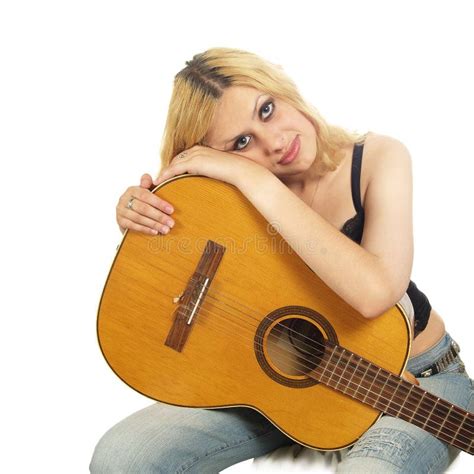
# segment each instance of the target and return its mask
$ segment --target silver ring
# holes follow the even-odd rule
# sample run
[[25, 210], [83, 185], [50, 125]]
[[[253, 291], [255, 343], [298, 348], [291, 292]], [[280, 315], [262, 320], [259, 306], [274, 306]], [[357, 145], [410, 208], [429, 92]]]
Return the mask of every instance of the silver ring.
[[133, 201], [135, 198], [136, 197], [131, 197], [128, 202], [127, 204], [127, 208], [133, 210]]

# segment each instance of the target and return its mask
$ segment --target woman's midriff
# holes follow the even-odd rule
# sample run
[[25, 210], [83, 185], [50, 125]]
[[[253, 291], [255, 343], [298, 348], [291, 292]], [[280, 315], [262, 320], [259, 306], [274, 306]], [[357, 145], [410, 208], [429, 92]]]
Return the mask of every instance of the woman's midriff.
[[445, 325], [440, 315], [432, 308], [426, 328], [413, 340], [412, 345], [411, 356], [415, 356], [429, 349], [437, 343], [445, 334]]

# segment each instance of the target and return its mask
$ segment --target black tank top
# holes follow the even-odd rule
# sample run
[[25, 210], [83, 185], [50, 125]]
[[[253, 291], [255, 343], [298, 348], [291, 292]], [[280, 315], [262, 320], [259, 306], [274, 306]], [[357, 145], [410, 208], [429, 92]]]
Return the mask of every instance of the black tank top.
[[[361, 202], [360, 183], [361, 167], [364, 143], [355, 143], [352, 157], [351, 178], [351, 187], [353, 204], [357, 212], [354, 216], [346, 221], [340, 231], [360, 245], [362, 239], [364, 223], [364, 209]], [[414, 310], [414, 317], [415, 337], [426, 328], [431, 311], [431, 305], [425, 294], [419, 290], [414, 282], [410, 280], [409, 286], [406, 291], [412, 303]]]

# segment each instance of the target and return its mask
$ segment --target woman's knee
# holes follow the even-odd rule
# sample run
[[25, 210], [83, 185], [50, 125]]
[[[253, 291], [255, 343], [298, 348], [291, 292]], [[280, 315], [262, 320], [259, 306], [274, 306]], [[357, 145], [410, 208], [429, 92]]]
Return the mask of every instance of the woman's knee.
[[173, 445], [179, 442], [179, 435], [167, 421], [166, 413], [157, 406], [151, 406], [131, 415], [118, 423], [106, 432], [99, 441], [95, 448], [90, 465], [90, 472], [95, 473], [113, 473], [138, 472], [142, 473], [155, 472], [176, 472], [175, 463], [180, 461], [174, 455]]
[[337, 473], [380, 472], [391, 473], [412, 472], [422, 473], [427, 472], [441, 472], [449, 466], [449, 448], [439, 440], [417, 427], [395, 418], [384, 416], [370, 429], [369, 429], [351, 449], [343, 461], [338, 465]]
[[219, 410], [208, 410], [173, 407], [157, 403], [140, 411], [117, 424], [104, 435], [95, 448], [90, 467], [91, 473], [124, 472], [167, 472], [217, 472], [230, 465], [248, 458], [260, 455], [290, 441], [267, 420], [256, 411], [238, 407]]
[[152, 438], [144, 433], [136, 432], [126, 433], [118, 424], [105, 433], [96, 445], [90, 464], [90, 472], [94, 474], [99, 473], [127, 473], [138, 472], [142, 473], [173, 472], [172, 460], [173, 462], [172, 451], [167, 448], [167, 444], [154, 442]]

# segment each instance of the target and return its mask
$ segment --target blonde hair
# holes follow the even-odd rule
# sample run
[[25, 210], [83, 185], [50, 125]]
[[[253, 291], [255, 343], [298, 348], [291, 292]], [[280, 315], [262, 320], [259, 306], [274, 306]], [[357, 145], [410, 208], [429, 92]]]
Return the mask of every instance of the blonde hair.
[[186, 61], [186, 67], [176, 74], [160, 151], [162, 167], [168, 166], [172, 158], [182, 151], [202, 142], [208, 131], [219, 100], [226, 88], [233, 86], [248, 86], [283, 100], [301, 112], [316, 128], [318, 174], [323, 174], [337, 168], [344, 155], [342, 148], [347, 145], [362, 141], [366, 135], [348, 131], [338, 126], [328, 124], [314, 107], [303, 100], [295, 84], [280, 66], [274, 64], [252, 53], [243, 50], [219, 47], [194, 55], [191, 61]]

